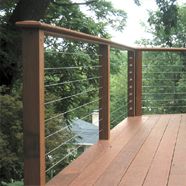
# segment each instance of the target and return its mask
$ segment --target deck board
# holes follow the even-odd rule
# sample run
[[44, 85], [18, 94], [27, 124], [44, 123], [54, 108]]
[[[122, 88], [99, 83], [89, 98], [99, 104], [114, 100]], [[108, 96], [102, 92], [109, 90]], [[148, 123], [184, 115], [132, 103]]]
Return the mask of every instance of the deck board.
[[103, 155], [99, 157], [86, 168], [86, 171], [84, 171], [69, 185], [72, 186], [84, 186], [93, 185], [100, 176], [102, 174], [103, 174], [109, 165], [121, 150], [122, 150], [123, 146], [127, 144], [140, 129], [141, 131], [141, 126], [143, 123], [138, 117], [137, 120], [134, 120], [131, 126], [129, 124], [128, 127], [110, 144], [110, 148], [106, 150], [104, 154], [101, 154]]
[[[186, 186], [186, 114], [176, 114], [174, 115], [154, 115], [134, 117], [127, 118], [111, 131], [111, 139], [107, 141], [102, 140], [90, 148], [78, 158], [51, 180], [47, 184], [47, 186], [64, 186], [68, 185], [79, 186], [88, 186], [92, 185], [101, 186], [112, 186], [116, 185], [131, 186], [143, 186], [141, 185], [151, 186], [155, 185], [162, 186]], [[181, 178], [184, 181], [180, 181]]]
[[181, 119], [181, 123], [179, 132], [174, 154], [173, 161], [171, 166], [171, 170], [169, 178], [168, 186], [185, 186], [186, 184], [186, 115], [184, 115]]
[[173, 159], [174, 148], [176, 143], [178, 131], [180, 125], [180, 121], [181, 117], [178, 115], [172, 115], [170, 119], [167, 127], [161, 142], [159, 146], [156, 154], [149, 169], [148, 173], [143, 185], [146, 186], [163, 186], [167, 185], [168, 178], [171, 165], [172, 157]]
[[170, 120], [170, 115], [166, 115], [168, 116], [161, 116], [158, 122], [154, 128], [146, 141], [137, 155], [135, 159], [132, 163], [130, 167], [127, 171], [126, 174], [124, 174], [122, 179], [120, 183], [120, 185], [125, 186], [129, 185], [135, 186], [142, 185], [144, 181], [147, 174], [149, 168], [151, 164], [157, 150], [161, 141], [168, 124], [169, 118]]
[[105, 170], [103, 175], [96, 181], [95, 185], [109, 186], [113, 186], [118, 185], [118, 184], [124, 173], [128, 168], [138, 152], [150, 133], [152, 129], [155, 125], [159, 118], [157, 116], [153, 116], [153, 120], [147, 120], [140, 129], [131, 139], [126, 145], [123, 145], [123, 147], [121, 151], [118, 154], [112, 161], [107, 169]]

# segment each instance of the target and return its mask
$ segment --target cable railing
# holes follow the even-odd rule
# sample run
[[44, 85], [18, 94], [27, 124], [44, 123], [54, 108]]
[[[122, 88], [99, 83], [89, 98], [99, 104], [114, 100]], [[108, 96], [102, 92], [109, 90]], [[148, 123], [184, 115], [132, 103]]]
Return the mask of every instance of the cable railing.
[[[98, 127], [101, 120], [99, 117], [99, 110], [102, 110], [99, 106], [99, 101], [103, 98], [98, 96], [102, 87], [98, 84], [102, 77], [98, 71], [103, 67], [99, 63], [99, 54], [88, 51], [88, 44], [84, 43], [74, 42], [66, 40], [56, 40], [58, 45], [47, 45], [48, 41], [46, 36], [45, 53], [45, 112], [46, 110], [45, 119], [45, 137], [46, 151], [45, 155], [46, 161], [46, 177], [48, 181], [50, 179], [69, 164], [72, 160], [76, 158], [90, 146], [97, 142], [99, 138], [100, 129]], [[96, 51], [98, 47], [96, 44], [91, 46]], [[94, 113], [97, 109], [96, 119]], [[64, 45], [69, 47], [63, 47]]]
[[[23, 106], [24, 124], [24, 185], [45, 185], [47, 180], [54, 176], [77, 157], [85, 150], [84, 146], [89, 146], [99, 140], [109, 140], [110, 136], [110, 127], [113, 127], [128, 116], [142, 116], [142, 108], [144, 113], [150, 113], [155, 107], [162, 108], [161, 113], [171, 111], [179, 106], [179, 112], [185, 112], [185, 81], [186, 77], [185, 70], [185, 61], [173, 63], [168, 63], [163, 54], [159, 56], [155, 55], [151, 56], [142, 63], [142, 54], [144, 51], [174, 52], [178, 53], [186, 51], [186, 48], [135, 48], [110, 41], [106, 39], [59, 27], [53, 26], [35, 21], [23, 21], [16, 24], [23, 29], [23, 64], [24, 68], [23, 98], [24, 102]], [[92, 125], [94, 128], [85, 131], [83, 127]], [[81, 134], [84, 134], [88, 142], [83, 142], [83, 138]], [[92, 144], [91, 140], [95, 134], [97, 138]], [[172, 69], [167, 71], [167, 66]], [[93, 117], [93, 113], [99, 116]], [[95, 121], [91, 122], [92, 117]], [[168, 56], [169, 61], [172, 59]], [[143, 79], [142, 76], [142, 68], [143, 70]]]
[[127, 52], [118, 50], [112, 50], [111, 53], [111, 58], [110, 63], [111, 67], [110, 78], [110, 101], [111, 105], [110, 118], [110, 124], [111, 128], [115, 127], [115, 126], [128, 116], [128, 93], [127, 89], [128, 85], [128, 65]]
[[142, 101], [142, 106], [144, 114], [177, 113], [186, 113], [186, 89], [185, 84], [186, 78], [185, 73], [186, 75], [186, 60], [183, 52], [165, 52], [161, 53], [153, 52], [148, 52], [144, 54], [143, 64], [142, 69], [143, 67], [143, 73], [142, 71], [143, 76], [142, 83], [143, 81], [142, 90], [143, 94]]
[[93, 91], [100, 91], [98, 90], [102, 88], [100, 87], [101, 88], [96, 88], [98, 89], [94, 88], [86, 91], [83, 91], [79, 93], [74, 94], [69, 96], [64, 97], [50, 101], [46, 102], [45, 105], [52, 104], [57, 103], [55, 102], [59, 102], [66, 99], [70, 98], [75, 97], [86, 94], [87, 93], [89, 93]]

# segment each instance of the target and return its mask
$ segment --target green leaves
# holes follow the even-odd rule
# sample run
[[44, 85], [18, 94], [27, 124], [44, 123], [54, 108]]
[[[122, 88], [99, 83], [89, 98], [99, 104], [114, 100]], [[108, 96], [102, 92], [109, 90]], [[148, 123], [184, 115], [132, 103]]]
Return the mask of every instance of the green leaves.
[[185, 30], [186, 28], [185, 22], [186, 16], [185, 11], [186, 13], [186, 6], [180, 6], [180, 7], [176, 4], [176, 0], [156, 0], [157, 4], [159, 8], [159, 10], [155, 12], [150, 12], [148, 22], [150, 26], [151, 31], [150, 31], [154, 36], [153, 44], [156, 45], [166, 46], [173, 47], [183, 47], [186, 40]]
[[23, 164], [23, 147], [22, 143], [23, 139], [22, 126], [22, 103], [19, 97], [19, 96], [4, 94], [6, 95], [0, 95], [0, 100], [1, 104], [0, 113], [1, 128], [0, 133], [0, 174], [1, 179], [0, 181], [4, 180], [9, 181], [12, 179], [17, 179], [17, 180], [22, 178]]
[[103, 22], [106, 26], [109, 26], [116, 30], [121, 31], [123, 30], [125, 25], [127, 16], [124, 10], [120, 9], [121, 10], [113, 8], [112, 3], [104, 0], [98, 0], [98, 1], [90, 5], [92, 13], [94, 11], [96, 19], [99, 21]]
[[166, 113], [164, 114], [179, 113], [184, 113], [186, 110], [185, 103], [186, 105], [186, 88], [184, 85], [186, 80], [185, 71], [184, 58], [181, 57], [179, 52], [175, 53], [167, 52], [145, 52], [143, 59], [143, 98], [143, 110], [144, 114], [159, 114]]
[[127, 104], [128, 100], [127, 99], [128, 95], [127, 91], [128, 87], [128, 66], [127, 53], [122, 51], [116, 50], [112, 50], [111, 53], [111, 60], [110, 58], [111, 64], [110, 63], [111, 68], [110, 85], [110, 91], [111, 111], [111, 128], [113, 128], [115, 126], [127, 116], [127, 113], [128, 109]]

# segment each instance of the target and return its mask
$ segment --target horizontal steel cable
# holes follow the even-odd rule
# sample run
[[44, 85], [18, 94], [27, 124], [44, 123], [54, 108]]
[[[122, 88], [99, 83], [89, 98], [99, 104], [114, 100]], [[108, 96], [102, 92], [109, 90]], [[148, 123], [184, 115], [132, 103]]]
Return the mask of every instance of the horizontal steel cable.
[[115, 119], [110, 122], [110, 124], [111, 124], [119, 119], [123, 116], [128, 116], [126, 114], [129, 112], [125, 112], [125, 113], [121, 115]]
[[[119, 103], [120, 105], [121, 101], [121, 100], [118, 101], [114, 103], [117, 105]], [[122, 100], [124, 100], [124, 101], [128, 102], [127, 98], [128, 100], [127, 96], [123, 98], [126, 98]], [[112, 97], [112, 96], [111, 95], [111, 97]], [[112, 103], [112, 100], [111, 101]]]
[[[45, 51], [45, 53], [56, 53], [68, 55], [74, 55], [79, 56], [86, 55], [88, 57], [92, 56], [91, 55], [84, 52], [80, 53], [74, 52], [70, 52], [56, 51]], [[103, 56], [99, 54], [100, 55], [96, 54], [95, 56], [95, 53], [93, 57], [97, 57], [98, 58], [99, 56]]]
[[162, 67], [183, 67], [185, 65], [142, 65], [142, 67], [159, 67], [157, 68]]
[[143, 102], [148, 101], [160, 101], [158, 102], [165, 101], [186, 101], [186, 99], [169, 99], [163, 100], [159, 100], [155, 99], [157, 100], [153, 99], [153, 100], [142, 99]]
[[182, 80], [186, 81], [186, 79], [181, 79], [183, 78], [177, 79], [154, 79], [150, 78], [152, 79], [144, 78], [143, 78], [142, 82], [143, 80], [143, 82], [147, 80], [147, 81], [151, 80], [150, 81], [154, 80], [152, 81], [177, 81]]
[[171, 88], [175, 86], [176, 85], [171, 85], [173, 86], [142, 86], [142, 88]]
[[51, 87], [61, 85], [73, 83], [86, 81], [95, 79], [99, 79], [103, 77], [101, 76], [97, 76], [99, 77], [94, 77], [83, 79], [78, 80], [66, 81], [59, 83], [52, 84], [46, 85], [45, 84], [46, 89], [47, 87]]
[[186, 72], [143, 72], [143, 74], [186, 74]]
[[79, 149], [81, 146], [80, 144], [78, 147], [74, 149], [61, 159], [58, 161], [45, 171], [46, 173], [57, 165], [69, 156], [73, 154], [72, 153]]
[[143, 95], [155, 95], [153, 94], [160, 95], [176, 95], [185, 94], [186, 96], [186, 92], [180, 93], [176, 93], [172, 92], [174, 93], [143, 93]]
[[[50, 151], [45, 154], [45, 156], [49, 155], [50, 154], [61, 147], [62, 146], [66, 144], [68, 144], [68, 142], [76, 138], [77, 136], [78, 138], [78, 135], [74, 135], [73, 137], [62, 143]], [[67, 154], [67, 155], [57, 162], [52, 166], [48, 169], [45, 171], [47, 172], [54, 167], [59, 163], [65, 159], [65, 158], [69, 156], [69, 154]], [[100, 119], [100, 120], [95, 123], [97, 123], [101, 121], [103, 119]], [[103, 129], [102, 129], [98, 131], [100, 132], [99, 133], [103, 131]], [[84, 133], [85, 132], [79, 131], [80, 133]], [[79, 148], [81, 146], [80, 144]], [[77, 130], [76, 132], [78, 132]]]
[[[73, 123], [68, 125], [67, 125], [64, 127], [63, 127], [56, 131], [52, 133], [45, 137], [45, 139], [46, 139], [66, 129], [67, 129], [73, 125]], [[77, 119], [76, 120], [81, 119], [81, 120], [86, 118], [92, 115], [92, 113], [89, 114]], [[100, 108], [98, 111], [101, 110]], [[75, 120], [74, 120], [74, 121], [75, 121]]]
[[73, 137], [67, 140], [56, 147], [51, 150], [44, 155], [46, 156], [50, 154], [61, 147], [62, 146], [66, 144], [70, 141], [76, 138], [77, 136], [78, 138], [78, 135], [74, 135]]
[[73, 111], [83, 107], [90, 104], [100, 100], [101, 98], [98, 99], [93, 101], [92, 101], [82, 105], [70, 110], [63, 113], [61, 113], [57, 115], [45, 120], [45, 122], [47, 122], [51, 120], [61, 116], [65, 114]]
[[128, 104], [127, 104], [125, 105], [124, 105], [116, 109], [109, 114], [112, 114], [116, 112], [122, 108], [127, 108], [128, 110]]
[[[165, 107], [166, 108], [167, 107], [168, 108], [168, 107], [182, 108], [183, 107], [183, 108], [186, 108], [186, 106], [174, 106], [173, 104], [172, 106], [169, 105], [158, 105], [162, 107]], [[157, 108], [157, 109], [160, 109], [159, 107], [142, 107], [142, 108]], [[161, 109], [162, 109], [162, 108]]]
[[46, 71], [53, 70], [55, 71], [56, 70], [71, 69], [75, 69], [84, 68], [92, 67], [90, 68], [100, 68], [103, 66], [99, 65], [94, 65], [96, 66], [75, 66], [67, 67], [63, 67], [49, 68], [45, 68]]
[[85, 94], [86, 93], [92, 92], [93, 91], [97, 91], [103, 88], [101, 87], [100, 87], [96, 89], [95, 88], [90, 90], [81, 92], [79, 93], [64, 97], [54, 100], [46, 102], [45, 105], [46, 105], [57, 102], [64, 100], [69, 98], [74, 97]]

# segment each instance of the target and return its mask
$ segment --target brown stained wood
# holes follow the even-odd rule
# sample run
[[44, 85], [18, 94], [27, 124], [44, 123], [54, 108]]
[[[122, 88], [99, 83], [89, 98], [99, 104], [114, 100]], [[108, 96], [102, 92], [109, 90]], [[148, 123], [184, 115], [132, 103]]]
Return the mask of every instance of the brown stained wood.
[[135, 116], [139, 116], [142, 115], [142, 51], [138, 50], [136, 50], [135, 55]]
[[152, 161], [155, 154], [163, 136], [169, 121], [170, 117], [170, 115], [166, 115], [164, 116], [160, 116], [160, 120], [159, 120], [149, 136], [132, 163], [127, 171], [124, 175], [119, 185], [124, 186], [138, 186], [142, 185], [144, 180]]
[[85, 41], [87, 42], [100, 44], [105, 45], [109, 45], [112, 47], [117, 48], [123, 50], [127, 50], [132, 51], [136, 50], [147, 51], [171, 51], [175, 52], [186, 51], [186, 48], [158, 48], [154, 47], [148, 48], [149, 47], [143, 48], [145, 47], [137, 48], [136, 48], [110, 41], [110, 40], [90, 35], [80, 32], [75, 31], [60, 27], [47, 24], [36, 21], [30, 20], [26, 20], [28, 21], [21, 21], [16, 23], [17, 27], [24, 28], [30, 28], [28, 29], [34, 28], [43, 30], [45, 33], [45, 34], [53, 36], [66, 38], [69, 39]]
[[170, 171], [168, 186], [185, 186], [186, 184], [186, 115], [182, 115], [180, 128], [176, 145], [174, 154], [173, 161], [171, 167], [171, 173]]
[[24, 138], [24, 184], [27, 186], [31, 186], [35, 185], [44, 186], [45, 184], [45, 137], [44, 130], [45, 132], [44, 125], [44, 51], [43, 47], [44, 39], [44, 33], [36, 29], [31, 29], [23, 32], [23, 72], [24, 70], [23, 79], [23, 108]]
[[168, 126], [165, 132], [161, 142], [157, 151], [150, 167], [147, 175], [144, 181], [144, 182], [143, 186], [166, 186], [168, 181], [169, 174], [172, 160], [175, 146], [179, 129], [180, 123], [180, 119], [181, 119], [180, 115], [171, 115], [170, 122], [169, 120]]
[[128, 51], [128, 116], [135, 116], [135, 53], [132, 51]]
[[111, 131], [110, 143], [111, 141], [112, 143], [115, 139], [116, 138], [126, 130], [129, 130], [126, 128], [130, 128], [129, 124], [132, 123], [130, 124], [134, 125], [132, 124], [136, 122], [136, 118], [139, 122], [139, 123], [143, 123], [144, 122], [148, 119], [149, 119], [149, 117], [147, 114], [146, 116], [140, 117], [129, 117], [125, 119], [115, 126]]
[[99, 48], [99, 55], [100, 55], [99, 59], [99, 63], [101, 67], [99, 70], [100, 70], [99, 75], [100, 76], [99, 83], [99, 87], [101, 87], [101, 89], [99, 89], [99, 99], [100, 97], [99, 104], [99, 139], [101, 139], [106, 140], [110, 138], [110, 46], [108, 45], [100, 45]]
[[[110, 142], [110, 148], [101, 155], [103, 156], [97, 157], [97, 159], [88, 166], [86, 167], [86, 171], [84, 171], [69, 185], [74, 186], [86, 186], [94, 184], [98, 178], [102, 175], [109, 165], [121, 150], [135, 135], [142, 126], [143, 122], [145, 122], [138, 117], [130, 119], [129, 117], [128, 122], [128, 128], [121, 133], [111, 144]], [[147, 122], [149, 118], [147, 118], [146, 122]]]
[[88, 149], [79, 157], [75, 160], [67, 167], [63, 170], [47, 183], [47, 186], [48, 186], [67, 185], [71, 183], [81, 172], [83, 172], [86, 167], [95, 160], [102, 154], [103, 154], [106, 149], [110, 148], [110, 143], [106, 140], [100, 140], [99, 142], [92, 147]]
[[[175, 146], [179, 125], [182, 115], [184, 119], [186, 114], [180, 114], [176, 115], [164, 115], [129, 117], [122, 122], [111, 131], [111, 139], [108, 141], [102, 140], [97, 144], [93, 146], [89, 149], [77, 159], [73, 161], [71, 165], [70, 165], [62, 171], [49, 182], [46, 186], [63, 186], [70, 185], [79, 186], [90, 185], [107, 186], [112, 185], [117, 182], [119, 184], [122, 179], [125, 180], [126, 176], [130, 178], [126, 179], [131, 182], [123, 182], [125, 183], [135, 183], [133, 184], [125, 184], [128, 186], [135, 186], [136, 182], [140, 183], [136, 186], [141, 186], [141, 180], [144, 180], [144, 175], [146, 175], [145, 179], [149, 177], [148, 173], [151, 173], [152, 182], [146, 185], [152, 186], [157, 184], [161, 186], [161, 182], [155, 182], [158, 180], [168, 181], [168, 177], [172, 161], [173, 153], [172, 153]], [[184, 162], [184, 149], [178, 152], [179, 156], [183, 158], [179, 159], [180, 162], [177, 166], [176, 170], [184, 170], [183, 165], [180, 169], [182, 159]], [[180, 130], [186, 130], [182, 125], [185, 125], [185, 119], [182, 122]], [[185, 131], [183, 134], [178, 133], [178, 141], [181, 135], [184, 140]], [[159, 116], [160, 118], [156, 125], [152, 124]], [[186, 146], [185, 141], [180, 142], [180, 146]], [[154, 178], [151, 167], [156, 174]], [[168, 117], [171, 117], [170, 121], [168, 123]], [[152, 125], [155, 126], [151, 131]], [[183, 156], [181, 155], [183, 151]], [[172, 170], [173, 172], [173, 165]]]
[[170, 48], [156, 47], [138, 47], [134, 49], [144, 51], [149, 51], [154, 52], [152, 51], [157, 52], [179, 52], [186, 51], [186, 48]]
[[149, 116], [143, 116], [145, 117], [140, 118], [142, 117], [130, 118], [126, 119], [114, 128], [111, 132], [111, 138], [109, 141], [103, 140], [101, 140], [96, 144], [90, 148], [78, 158], [72, 162], [69, 166], [62, 171], [50, 181], [47, 184], [47, 186], [67, 185], [68, 185], [72, 182], [82, 173], [86, 170], [88, 166], [96, 161], [101, 156], [103, 156], [106, 151], [110, 150], [112, 144], [118, 137], [120, 138], [123, 133], [125, 133], [124, 134], [133, 130], [138, 130], [134, 128], [139, 122], [143, 122], [147, 120]]
[[46, 35], [54, 36], [64, 38], [70, 39], [83, 41], [91, 43], [99, 44], [104, 45], [109, 45], [112, 47], [117, 48], [123, 50], [134, 50], [134, 48], [129, 46], [120, 44], [106, 39], [91, 35], [76, 31], [75, 31], [61, 27], [51, 25], [43, 23], [37, 21], [27, 20], [29, 21], [25, 21], [17, 22], [16, 25], [21, 28], [35, 28], [40, 29], [44, 31]]
[[94, 185], [99, 186], [117, 186], [119, 183], [124, 173], [128, 168], [138, 152], [146, 140], [151, 131], [156, 124], [159, 119], [159, 116], [152, 116], [145, 122], [144, 122], [140, 129], [128, 142], [121, 150], [118, 154], [112, 161], [109, 166], [105, 169], [104, 173], [100, 176]]
[[63, 185], [67, 185], [71, 183], [78, 175], [86, 169], [86, 167], [92, 163], [100, 157], [110, 146], [113, 141], [126, 130], [129, 132], [132, 130], [130, 124], [136, 122], [136, 120], [139, 120], [144, 121], [148, 119], [148, 116], [144, 116], [141, 118], [134, 118], [126, 119], [118, 124], [117, 127], [113, 128], [111, 132], [111, 137], [109, 141], [101, 140], [86, 151], [79, 157], [75, 160], [67, 167], [63, 170], [56, 176], [46, 184], [48, 185], [46, 186]]
[[[111, 132], [111, 137], [109, 141], [105, 140], [101, 140], [83, 153], [82, 155], [75, 160], [67, 167], [63, 170], [51, 180], [47, 183], [47, 186], [67, 185], [71, 183], [77, 176], [85, 170], [87, 166], [94, 162], [96, 160], [109, 148], [110, 148], [110, 144], [119, 136], [121, 135], [123, 131], [128, 130], [126, 131], [131, 131], [131, 125], [130, 127], [129, 122], [132, 123], [136, 123], [136, 118], [128, 118], [130, 119], [126, 119], [118, 124]], [[148, 119], [148, 116], [144, 116], [141, 118], [137, 118], [137, 120], [143, 122]]]

